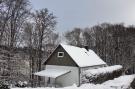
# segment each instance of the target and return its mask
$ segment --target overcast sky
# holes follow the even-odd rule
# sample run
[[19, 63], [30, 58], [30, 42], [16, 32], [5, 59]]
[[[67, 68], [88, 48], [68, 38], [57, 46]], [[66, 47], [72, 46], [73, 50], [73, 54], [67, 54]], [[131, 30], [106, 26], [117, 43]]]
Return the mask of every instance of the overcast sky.
[[94, 26], [94, 25], [99, 24], [104, 22], [115, 23], [125, 23], [125, 25], [131, 25], [135, 24], [135, 0], [30, 0], [32, 5], [35, 10], [44, 8], [48, 8], [50, 12], [54, 12], [53, 13], [57, 18], [57, 23], [58, 21], [57, 27], [56, 29], [60, 32], [65, 32], [63, 31], [71, 30], [75, 27], [80, 27], [82, 28]]

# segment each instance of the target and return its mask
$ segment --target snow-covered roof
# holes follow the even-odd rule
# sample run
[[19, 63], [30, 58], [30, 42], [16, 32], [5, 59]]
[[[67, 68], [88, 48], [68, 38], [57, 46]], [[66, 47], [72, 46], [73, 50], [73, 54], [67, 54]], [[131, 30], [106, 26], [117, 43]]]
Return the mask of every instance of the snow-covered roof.
[[77, 47], [68, 45], [60, 44], [71, 57], [76, 63], [79, 67], [84, 67], [91, 66], [100, 65], [107, 64], [92, 50], [87, 51], [85, 48], [83, 48]]
[[43, 70], [39, 72], [35, 73], [34, 74], [34, 75], [43, 76], [47, 77], [56, 78], [60, 76], [69, 72], [70, 72], [70, 70], [58, 69], [60, 70], [56, 69], [45, 69], [47, 70]]

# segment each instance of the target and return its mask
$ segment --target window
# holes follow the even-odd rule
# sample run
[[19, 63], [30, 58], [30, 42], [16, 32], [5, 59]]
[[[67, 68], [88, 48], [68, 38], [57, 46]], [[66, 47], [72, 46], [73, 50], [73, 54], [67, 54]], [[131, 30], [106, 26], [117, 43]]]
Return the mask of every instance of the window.
[[58, 52], [58, 57], [64, 57], [64, 52]]

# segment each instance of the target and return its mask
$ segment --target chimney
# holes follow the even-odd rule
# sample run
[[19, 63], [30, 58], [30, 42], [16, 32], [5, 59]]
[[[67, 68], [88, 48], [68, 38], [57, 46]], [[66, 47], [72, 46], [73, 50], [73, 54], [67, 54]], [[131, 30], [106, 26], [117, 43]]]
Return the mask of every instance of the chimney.
[[89, 51], [89, 47], [90, 46], [86, 45], [83, 47], [88, 51]]

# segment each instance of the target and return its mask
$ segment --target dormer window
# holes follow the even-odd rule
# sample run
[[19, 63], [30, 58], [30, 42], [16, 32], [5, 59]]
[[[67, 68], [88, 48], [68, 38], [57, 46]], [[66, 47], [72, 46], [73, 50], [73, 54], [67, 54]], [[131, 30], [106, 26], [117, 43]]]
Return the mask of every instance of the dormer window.
[[64, 57], [64, 52], [58, 52], [57, 58], [58, 57]]

